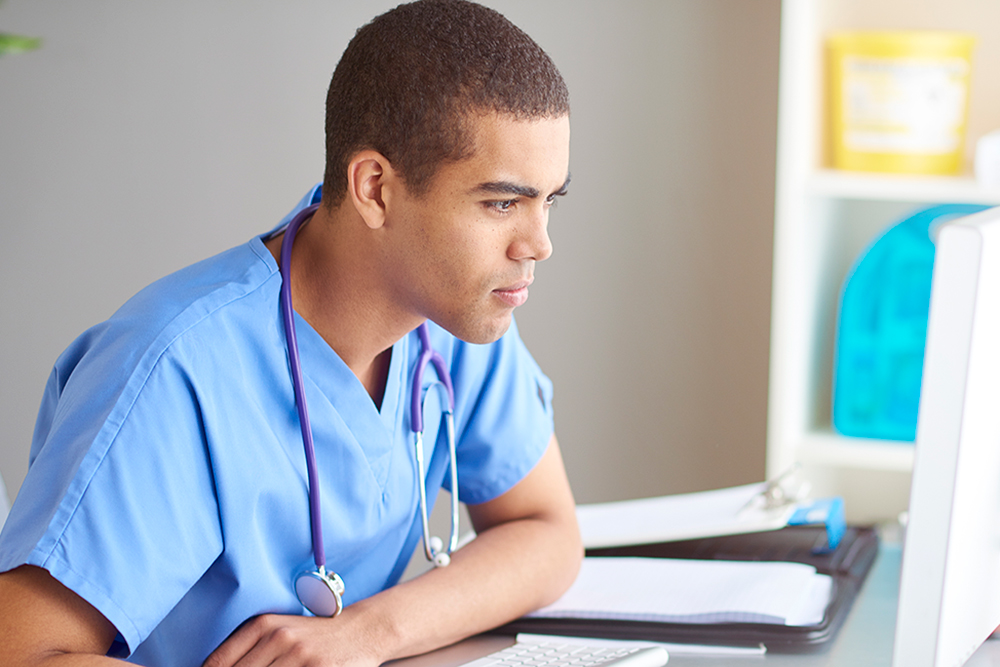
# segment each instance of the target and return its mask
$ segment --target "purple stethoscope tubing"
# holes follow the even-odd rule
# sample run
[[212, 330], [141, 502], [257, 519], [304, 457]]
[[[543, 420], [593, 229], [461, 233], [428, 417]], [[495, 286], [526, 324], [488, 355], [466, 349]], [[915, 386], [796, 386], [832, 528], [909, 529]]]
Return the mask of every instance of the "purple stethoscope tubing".
[[[442, 357], [431, 345], [427, 326], [425, 321], [418, 328], [421, 350], [411, 388], [411, 427], [415, 437], [415, 453], [418, 470], [418, 485], [425, 556], [439, 567], [450, 563], [450, 553], [458, 547], [458, 490], [454, 422], [454, 391], [452, 381]], [[306, 609], [318, 616], [337, 616], [342, 610], [343, 580], [335, 573], [327, 572], [322, 527], [318, 472], [299, 355], [292, 303], [290, 270], [292, 249], [297, 231], [320, 208], [318, 203], [306, 207], [297, 213], [287, 225], [281, 245], [279, 269], [282, 279], [280, 291], [280, 306], [285, 331], [293, 389], [305, 453], [308, 481], [311, 534], [316, 572], [302, 572], [295, 580], [296, 593]], [[423, 429], [422, 378], [428, 362], [433, 365], [440, 381], [437, 385], [444, 388], [448, 406], [444, 413], [447, 431], [450, 465], [452, 529], [447, 550], [443, 550], [439, 539], [430, 537], [426, 497], [422, 433]]]
[[[411, 428], [414, 433], [415, 458], [417, 465], [419, 499], [425, 555], [437, 568], [450, 564], [450, 554], [457, 548], [458, 538], [459, 508], [454, 419], [454, 391], [452, 381], [442, 356], [431, 345], [426, 321], [417, 330], [421, 345], [421, 352], [415, 371], [411, 388]], [[429, 362], [434, 367], [440, 381], [435, 386], [444, 388], [447, 408], [443, 411], [449, 449], [451, 501], [451, 528], [449, 542], [446, 549], [439, 539], [430, 537], [429, 519], [427, 509], [423, 439], [423, 408], [421, 397], [424, 372]]]
[[281, 247], [279, 271], [282, 277], [280, 296], [280, 302], [285, 331], [295, 402], [299, 419], [306, 460], [309, 494], [309, 501], [314, 559], [317, 568], [325, 567], [325, 552], [322, 532], [319, 487], [314, 445], [306, 400], [296, 335], [291, 293], [291, 255], [294, 239], [301, 224], [313, 215], [320, 205], [314, 204], [305, 208], [296, 215], [287, 226]]
[[428, 329], [425, 323], [418, 328], [418, 334], [421, 344], [421, 352], [411, 386], [411, 428], [416, 433], [423, 433], [423, 413], [420, 399], [423, 375], [428, 362], [432, 363], [447, 394], [449, 409], [454, 410], [454, 391], [450, 375], [446, 369], [443, 357], [431, 346]]

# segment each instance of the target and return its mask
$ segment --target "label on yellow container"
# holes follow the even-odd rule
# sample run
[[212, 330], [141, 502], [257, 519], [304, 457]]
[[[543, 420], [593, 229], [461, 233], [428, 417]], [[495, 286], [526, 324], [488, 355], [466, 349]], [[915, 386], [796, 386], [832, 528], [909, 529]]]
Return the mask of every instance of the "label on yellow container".
[[962, 142], [969, 63], [962, 58], [948, 58], [931, 62], [916, 60], [846, 56], [843, 63], [843, 96], [844, 144], [848, 150], [881, 153], [944, 154], [958, 150]]

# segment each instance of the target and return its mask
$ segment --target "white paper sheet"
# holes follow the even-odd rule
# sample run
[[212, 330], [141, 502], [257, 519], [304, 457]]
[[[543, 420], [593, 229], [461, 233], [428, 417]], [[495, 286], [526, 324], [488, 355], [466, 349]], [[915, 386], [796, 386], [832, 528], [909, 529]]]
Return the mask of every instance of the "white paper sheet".
[[576, 644], [590, 646], [660, 646], [667, 650], [669, 656], [680, 655], [695, 655], [705, 657], [746, 657], [765, 656], [766, 648], [762, 643], [755, 647], [741, 647], [719, 646], [626, 640], [615, 640], [598, 638], [578, 637], [569, 637], [520, 633], [515, 637], [519, 643], [533, 643], [557, 641], [569, 644]]
[[586, 558], [575, 583], [557, 602], [531, 615], [541, 617], [616, 619], [661, 622], [704, 623], [744, 622], [799, 626], [814, 625], [821, 622], [832, 592], [832, 579], [805, 564], [778, 562], [750, 562], [631, 558]]
[[644, 544], [778, 529], [784, 527], [795, 510], [794, 504], [776, 510], [744, 509], [750, 499], [765, 487], [765, 482], [748, 485], [696, 493], [577, 506], [577, 514], [585, 548], [594, 548]]

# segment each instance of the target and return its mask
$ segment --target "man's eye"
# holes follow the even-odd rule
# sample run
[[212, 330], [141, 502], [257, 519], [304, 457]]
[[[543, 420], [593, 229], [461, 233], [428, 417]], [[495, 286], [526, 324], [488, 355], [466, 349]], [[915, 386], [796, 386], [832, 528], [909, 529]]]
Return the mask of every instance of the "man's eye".
[[512, 199], [510, 200], [506, 200], [490, 202], [488, 205], [500, 212], [506, 212], [513, 208], [516, 204], [518, 200], [516, 199]]

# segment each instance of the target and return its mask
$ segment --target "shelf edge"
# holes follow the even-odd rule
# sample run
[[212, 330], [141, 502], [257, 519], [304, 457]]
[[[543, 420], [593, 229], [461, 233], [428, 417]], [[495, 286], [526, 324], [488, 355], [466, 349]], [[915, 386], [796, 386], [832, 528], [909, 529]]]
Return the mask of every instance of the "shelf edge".
[[1000, 187], [984, 187], [971, 177], [917, 176], [840, 171], [829, 169], [821, 169], [812, 173], [808, 179], [807, 191], [811, 196], [879, 201], [952, 202], [975, 203], [1000, 205]]
[[804, 463], [873, 470], [904, 472], [912, 472], [914, 457], [914, 447], [912, 443], [856, 438], [848, 438], [836, 435], [814, 435], [806, 436], [796, 449], [796, 458]]

